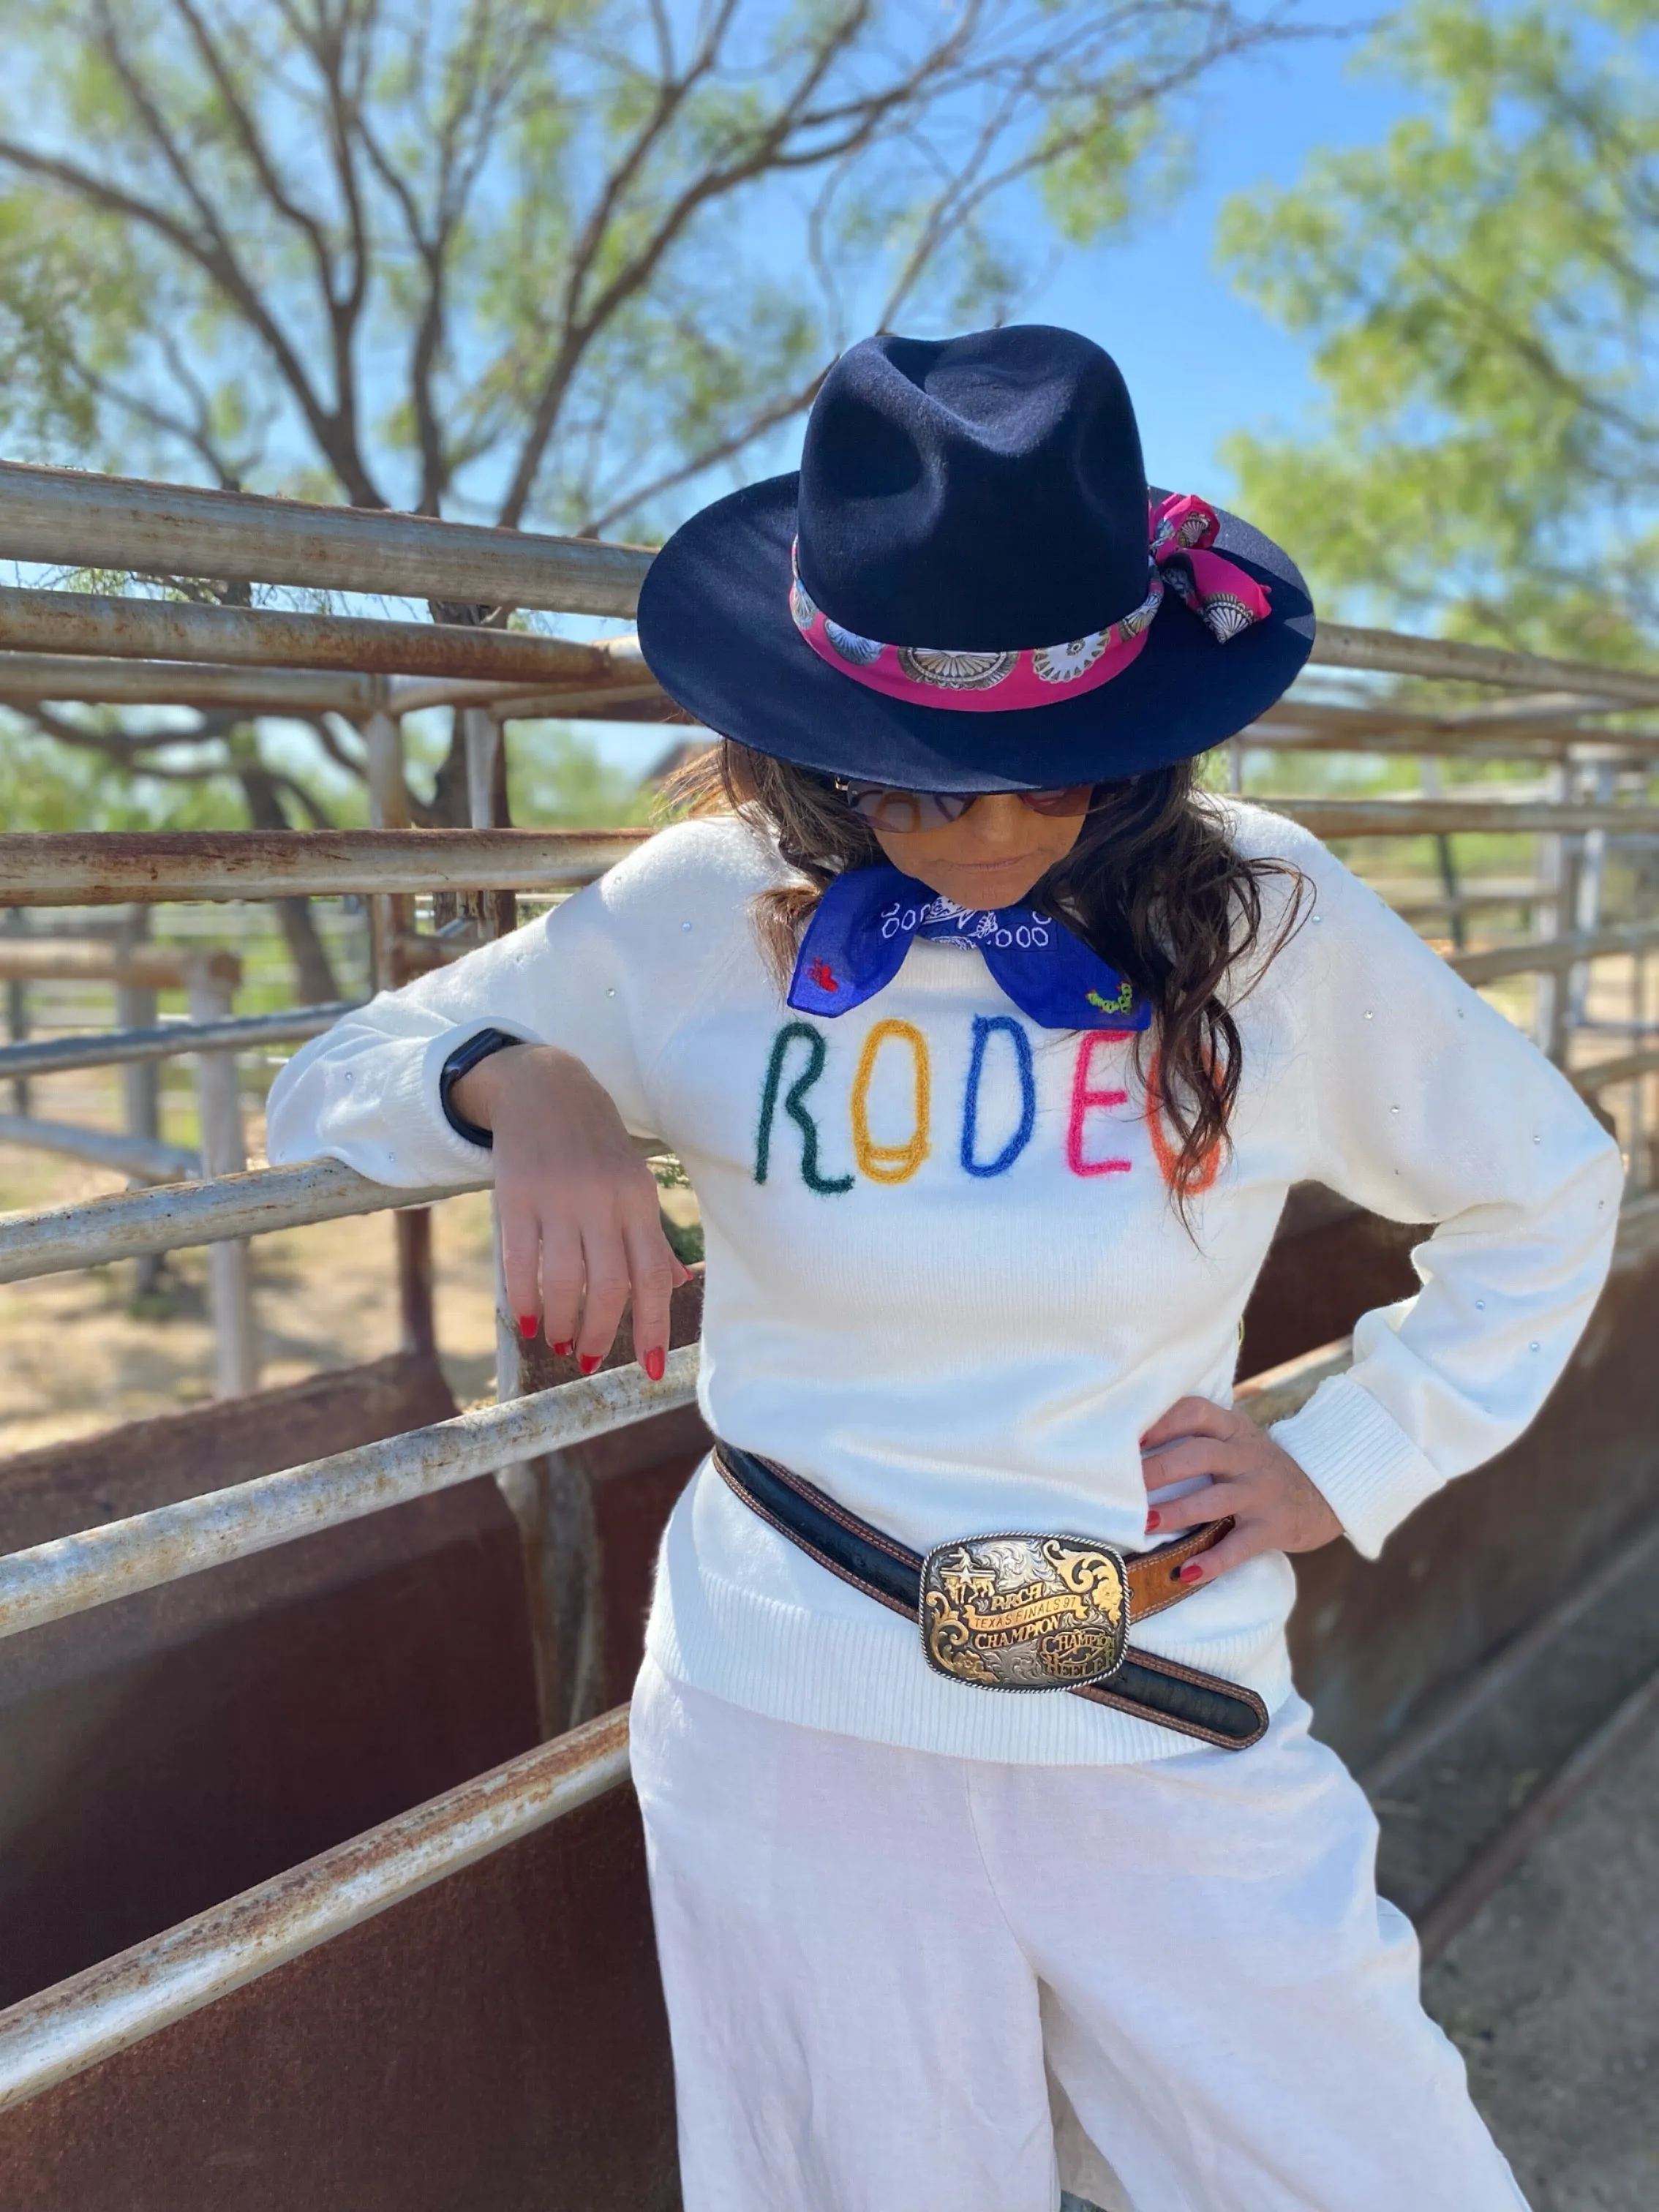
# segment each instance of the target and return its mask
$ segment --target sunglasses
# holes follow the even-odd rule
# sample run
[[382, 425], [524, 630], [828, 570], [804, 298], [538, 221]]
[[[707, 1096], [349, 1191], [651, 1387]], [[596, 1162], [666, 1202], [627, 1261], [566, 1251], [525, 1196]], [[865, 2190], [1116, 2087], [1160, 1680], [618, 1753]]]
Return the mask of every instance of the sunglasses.
[[[986, 793], [919, 793], [884, 786], [838, 781], [836, 788], [847, 805], [872, 827], [896, 835], [946, 826], [958, 820]], [[1053, 789], [1012, 793], [1030, 810], [1047, 817], [1081, 817], [1089, 811], [1095, 787], [1091, 783]]]

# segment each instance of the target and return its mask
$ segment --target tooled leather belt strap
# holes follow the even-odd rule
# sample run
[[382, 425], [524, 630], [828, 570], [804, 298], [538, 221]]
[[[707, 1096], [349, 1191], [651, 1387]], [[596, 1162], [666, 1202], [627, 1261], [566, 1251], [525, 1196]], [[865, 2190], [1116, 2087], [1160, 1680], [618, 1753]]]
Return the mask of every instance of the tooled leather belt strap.
[[725, 1481], [752, 1510], [830, 1572], [919, 1626], [927, 1663], [957, 1680], [992, 1690], [1061, 1689], [1220, 1747], [1245, 1749], [1266, 1733], [1269, 1717], [1261, 1698], [1237, 1685], [1127, 1644], [1131, 1627], [1185, 1598], [1194, 1587], [1178, 1580], [1181, 1565], [1219, 1541], [1233, 1523], [1212, 1522], [1152, 1551], [1130, 1555], [1073, 1535], [1016, 1533], [958, 1539], [922, 1556], [882, 1532], [781, 1464], [719, 1441], [713, 1457]]

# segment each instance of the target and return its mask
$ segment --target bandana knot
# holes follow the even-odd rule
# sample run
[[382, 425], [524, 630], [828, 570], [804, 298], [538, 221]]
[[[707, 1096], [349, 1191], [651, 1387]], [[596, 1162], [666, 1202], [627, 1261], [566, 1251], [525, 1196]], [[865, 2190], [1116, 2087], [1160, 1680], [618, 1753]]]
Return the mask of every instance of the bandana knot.
[[834, 1018], [875, 996], [896, 976], [915, 938], [944, 941], [981, 955], [994, 981], [1012, 1001], [1040, 1027], [1130, 1031], [1149, 1026], [1150, 1007], [1124, 977], [1099, 957], [1060, 920], [1027, 902], [995, 910], [966, 909], [887, 864], [844, 871], [826, 887], [803, 938], [787, 1000], [791, 1009]]

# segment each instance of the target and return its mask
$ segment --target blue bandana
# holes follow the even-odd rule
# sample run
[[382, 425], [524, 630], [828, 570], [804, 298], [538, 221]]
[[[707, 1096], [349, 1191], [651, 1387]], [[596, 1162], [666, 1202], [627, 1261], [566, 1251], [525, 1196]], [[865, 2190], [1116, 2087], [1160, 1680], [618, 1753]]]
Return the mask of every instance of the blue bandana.
[[977, 912], [963, 908], [891, 866], [883, 864], [843, 872], [828, 885], [804, 936], [787, 1000], [796, 1011], [834, 1018], [869, 1000], [893, 981], [915, 937], [945, 941], [981, 954], [997, 984], [1020, 1011], [1042, 1027], [1070, 1030], [1142, 1030], [1150, 1024], [1150, 1005], [1134, 996], [1130, 985], [1059, 921], [1029, 904]]

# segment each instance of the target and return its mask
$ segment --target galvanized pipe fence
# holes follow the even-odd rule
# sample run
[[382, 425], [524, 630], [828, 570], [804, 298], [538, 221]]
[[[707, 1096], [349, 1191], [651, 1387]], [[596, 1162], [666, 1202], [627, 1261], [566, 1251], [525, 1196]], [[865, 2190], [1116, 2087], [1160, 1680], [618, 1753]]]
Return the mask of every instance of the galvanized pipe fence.
[[[495, 756], [505, 724], [555, 714], [667, 711], [631, 635], [580, 644], [532, 631], [0, 589], [0, 698], [199, 704], [348, 715], [366, 736], [374, 828], [360, 832], [0, 836], [0, 910], [349, 895], [371, 902], [376, 988], [394, 987], [429, 957], [412, 927], [413, 897], [439, 894], [470, 916], [474, 940], [501, 926], [502, 893], [570, 890], [599, 876], [646, 833], [508, 830], [490, 819]], [[1404, 798], [1263, 799], [1323, 838], [1437, 838], [1446, 865], [1443, 898], [1423, 903], [1456, 919], [1502, 903], [1529, 909], [1542, 927], [1534, 942], [1453, 952], [1451, 963], [1478, 985], [1533, 973], [1553, 992], [1546, 1039], [1565, 1060], [1589, 963], [1627, 957], [1637, 980], [1630, 1053], [1570, 1072], [1588, 1095], [1627, 1083], [1638, 1101], [1659, 1060], [1647, 1046], [1644, 967], [1659, 922], [1607, 927], [1600, 908], [1608, 842], [1659, 850], [1659, 812], [1644, 784], [1659, 730], [1609, 728], [1585, 719], [1659, 707], [1659, 676], [1322, 623], [1312, 659], [1321, 667], [1489, 686], [1514, 697], [1444, 711], [1289, 698], [1241, 742], [1283, 752], [1352, 750], [1540, 760], [1553, 787], [1449, 797], [1431, 787]], [[68, 2077], [619, 1783], [626, 1775], [625, 1719], [611, 1713], [0, 2015], [0, 2110]], [[649, 552], [437, 521], [0, 464], [0, 557], [107, 569], [629, 618]], [[0, 1637], [40, 1625], [653, 1418], [694, 1400], [696, 1349], [675, 1351], [658, 1385], [633, 1366], [520, 1395], [511, 1336], [504, 1339], [497, 1405], [0, 1558]], [[343, 1006], [234, 1018], [198, 969], [188, 1020], [70, 1037], [26, 1038], [16, 1005], [0, 1076], [15, 1083], [75, 1067], [148, 1066], [183, 1053], [222, 1073], [203, 1103], [203, 1176], [0, 1220], [0, 1282], [197, 1245], [234, 1253], [254, 1234], [375, 1211], [398, 1214], [407, 1315], [419, 1307], [423, 1209], [484, 1181], [392, 1190], [331, 1161], [243, 1172], [233, 1054], [319, 1034]], [[400, 816], [402, 716], [438, 704], [464, 713], [472, 828], [410, 831]], [[1450, 840], [1470, 834], [1539, 836], [1544, 863], [1516, 895], [1461, 886], [1449, 867]], [[1239, 1402], [1263, 1423], [1284, 1417], [1348, 1358], [1336, 1344], [1240, 1386]], [[221, 1388], [246, 1388], [248, 1370], [222, 1363]], [[1639, 795], [1620, 801], [1617, 778], [1643, 778]]]

